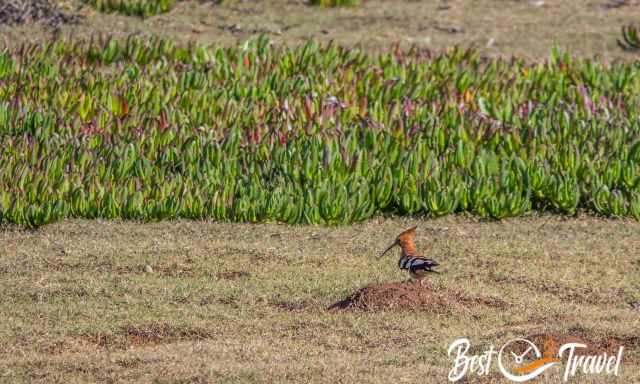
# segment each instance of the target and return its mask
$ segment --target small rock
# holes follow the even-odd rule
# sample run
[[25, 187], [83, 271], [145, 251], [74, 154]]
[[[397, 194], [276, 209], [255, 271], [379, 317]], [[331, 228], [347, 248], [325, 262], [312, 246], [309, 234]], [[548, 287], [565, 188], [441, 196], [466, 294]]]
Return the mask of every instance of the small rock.
[[151, 266], [149, 265], [145, 265], [144, 268], [144, 272], [147, 273], [153, 273], [153, 270]]

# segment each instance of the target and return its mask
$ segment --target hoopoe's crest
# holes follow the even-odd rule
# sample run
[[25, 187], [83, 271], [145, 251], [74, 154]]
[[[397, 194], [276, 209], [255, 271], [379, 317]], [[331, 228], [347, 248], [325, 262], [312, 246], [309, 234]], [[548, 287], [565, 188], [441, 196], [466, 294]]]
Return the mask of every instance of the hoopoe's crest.
[[435, 260], [429, 259], [418, 255], [413, 239], [417, 227], [413, 227], [399, 234], [393, 243], [379, 255], [379, 259], [395, 246], [400, 246], [402, 250], [401, 256], [398, 262], [398, 265], [401, 270], [407, 270], [414, 279], [418, 280], [421, 284], [427, 272], [431, 272], [438, 273], [431, 268], [439, 265]]
[[417, 255], [417, 251], [415, 245], [413, 241], [417, 227], [413, 227], [401, 233], [397, 238], [398, 245], [401, 247], [403, 255]]

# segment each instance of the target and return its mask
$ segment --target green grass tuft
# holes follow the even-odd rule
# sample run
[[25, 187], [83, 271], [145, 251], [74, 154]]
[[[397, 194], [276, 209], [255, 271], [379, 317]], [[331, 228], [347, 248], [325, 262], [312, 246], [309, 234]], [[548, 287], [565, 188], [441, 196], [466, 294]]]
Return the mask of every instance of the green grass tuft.
[[637, 27], [633, 25], [622, 26], [622, 40], [618, 40], [618, 44], [624, 49], [630, 51], [636, 51], [640, 50], [640, 33]]

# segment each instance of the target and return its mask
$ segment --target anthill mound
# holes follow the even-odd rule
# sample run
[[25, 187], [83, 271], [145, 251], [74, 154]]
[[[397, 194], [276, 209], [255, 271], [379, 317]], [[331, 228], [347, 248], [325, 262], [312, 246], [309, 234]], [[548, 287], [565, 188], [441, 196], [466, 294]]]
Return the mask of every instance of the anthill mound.
[[500, 308], [506, 307], [507, 303], [499, 299], [490, 297], [475, 297], [452, 291], [429, 284], [422, 285], [411, 282], [403, 282], [401, 283], [389, 283], [369, 285], [357, 291], [343, 300], [337, 302], [327, 309], [332, 312], [348, 310], [377, 311], [421, 311], [444, 314], [465, 311], [472, 307], [479, 305]]

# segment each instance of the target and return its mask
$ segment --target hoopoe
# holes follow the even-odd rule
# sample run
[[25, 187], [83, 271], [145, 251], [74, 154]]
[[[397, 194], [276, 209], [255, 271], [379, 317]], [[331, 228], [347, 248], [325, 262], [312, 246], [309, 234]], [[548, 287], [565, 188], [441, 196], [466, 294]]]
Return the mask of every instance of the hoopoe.
[[416, 249], [413, 239], [417, 227], [413, 227], [403, 232], [402, 232], [390, 246], [378, 256], [379, 259], [395, 246], [400, 246], [402, 250], [402, 253], [398, 263], [400, 269], [409, 271], [410, 276], [418, 281], [423, 285], [423, 280], [426, 276], [427, 272], [439, 273], [431, 269], [439, 265], [436, 261], [418, 255]]

